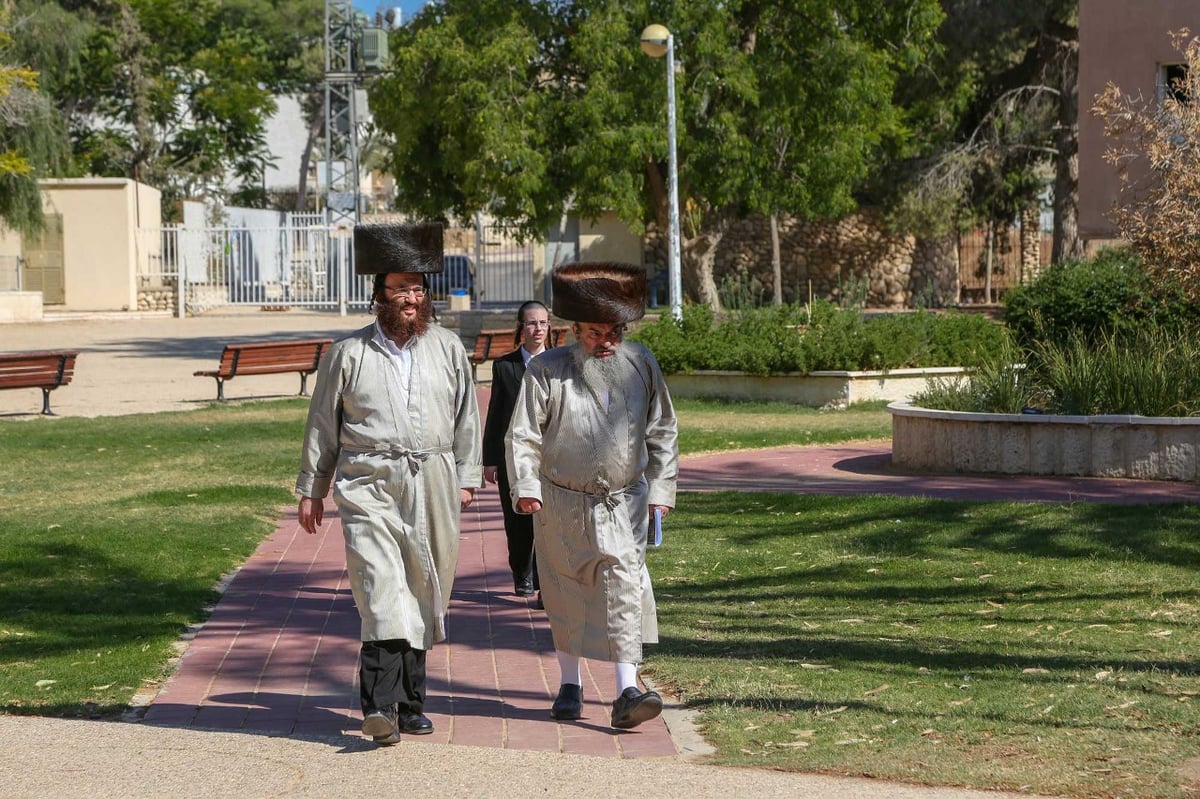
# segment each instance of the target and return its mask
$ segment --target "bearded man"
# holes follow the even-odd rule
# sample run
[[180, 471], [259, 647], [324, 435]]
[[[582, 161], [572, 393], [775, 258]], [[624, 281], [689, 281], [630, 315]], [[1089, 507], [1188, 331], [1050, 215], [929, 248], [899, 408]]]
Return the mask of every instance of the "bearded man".
[[637, 343], [622, 343], [626, 325], [644, 315], [647, 273], [639, 266], [610, 263], [578, 263], [559, 266], [552, 275], [554, 315], [572, 321], [577, 344], [548, 351], [529, 362], [506, 439], [512, 499], [518, 512], [534, 514], [534, 538], [542, 596], [561, 670], [560, 688], [550, 713], [557, 720], [582, 718], [581, 657], [615, 662], [617, 686], [609, 723], [617, 729], [630, 729], [660, 714], [663, 700], [655, 691], [638, 689], [637, 668], [642, 659], [642, 644], [658, 641], [656, 606], [645, 559], [649, 518], [656, 512], [665, 517], [675, 503], [678, 462], [676, 418], [663, 375], [651, 352]]
[[361, 619], [360, 699], [364, 718], [361, 730], [382, 746], [397, 743], [400, 733], [427, 734], [434, 728], [424, 713], [426, 651], [446, 637], [446, 619], [457, 562], [461, 511], [471, 504], [476, 486], [481, 485], [481, 427], [469, 360], [457, 335], [435, 324], [425, 276], [442, 271], [442, 227], [438, 225], [366, 225], [354, 229], [355, 272], [374, 275], [373, 300], [377, 321], [334, 344], [320, 365], [308, 413], [299, 479], [299, 525], [313, 535], [323, 520], [323, 499], [332, 487], [342, 523], [350, 584]]

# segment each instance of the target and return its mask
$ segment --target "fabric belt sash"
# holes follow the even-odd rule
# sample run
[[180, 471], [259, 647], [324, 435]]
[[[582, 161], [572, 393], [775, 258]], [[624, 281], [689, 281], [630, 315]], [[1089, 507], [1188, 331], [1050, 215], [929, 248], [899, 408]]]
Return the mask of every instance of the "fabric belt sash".
[[348, 453], [372, 455], [381, 457], [398, 459], [405, 458], [408, 462], [410, 473], [415, 476], [419, 471], [420, 465], [429, 459], [432, 455], [444, 454], [452, 452], [452, 447], [443, 447], [413, 450], [401, 447], [381, 447], [359, 448], [344, 446], [343, 450]]

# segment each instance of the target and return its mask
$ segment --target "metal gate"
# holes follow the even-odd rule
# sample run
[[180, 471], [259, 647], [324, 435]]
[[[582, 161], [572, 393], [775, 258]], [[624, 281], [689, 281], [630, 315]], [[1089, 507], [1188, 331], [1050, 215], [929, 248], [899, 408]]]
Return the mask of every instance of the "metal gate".
[[[282, 226], [267, 228], [227, 226], [196, 227], [176, 226], [140, 229], [138, 268], [139, 308], [170, 307], [180, 316], [222, 306], [335, 308], [344, 314], [351, 310], [365, 310], [370, 306], [371, 277], [354, 275], [351, 229], [329, 226], [321, 215], [292, 214]], [[533, 295], [533, 244], [515, 242], [501, 227], [448, 229], [446, 255], [466, 256], [473, 283], [470, 289], [472, 306], [504, 307], [527, 300]], [[449, 300], [449, 290], [434, 295], [436, 304], [444, 306]]]

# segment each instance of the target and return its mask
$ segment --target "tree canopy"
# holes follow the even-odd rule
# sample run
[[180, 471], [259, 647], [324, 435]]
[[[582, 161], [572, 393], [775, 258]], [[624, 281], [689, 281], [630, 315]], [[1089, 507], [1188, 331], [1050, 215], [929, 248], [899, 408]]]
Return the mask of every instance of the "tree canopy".
[[313, 73], [304, 69], [304, 51], [321, 47], [324, 17], [322, 0], [202, 0], [190, 3], [156, 0], [16, 0], [15, 12], [20, 21], [13, 42], [23, 60], [44, 73], [45, 85], [70, 133], [74, 173], [135, 178], [161, 189], [168, 212], [179, 199], [201, 196], [225, 197], [231, 184], [250, 200], [271, 157], [265, 139], [265, 122], [275, 108], [275, 93], [297, 90]]
[[897, 82], [923, 64], [942, 16], [937, 0], [808, 0], [796, 3], [702, 0], [664, 4], [642, 0], [539, 0], [516, 4], [499, 0], [443, 0], [431, 3], [391, 39], [393, 70], [373, 84], [369, 93], [376, 124], [392, 138], [391, 166], [399, 188], [399, 207], [426, 216], [467, 215], [481, 208], [539, 238], [568, 210], [588, 220], [610, 211], [636, 227], [653, 218], [665, 227], [667, 194], [666, 64], [643, 55], [637, 39], [651, 21], [666, 25], [673, 32], [677, 62], [678, 150], [685, 284], [695, 298], [716, 305], [711, 259], [728, 224], [747, 212], [783, 212], [806, 219], [852, 209], [856, 187], [911, 137], [908, 112], [896, 102]]
[[65, 140], [59, 119], [49, 99], [42, 91], [39, 74], [20, 59], [13, 45], [11, 9], [0, 5], [0, 219], [13, 228], [32, 233], [42, 227], [42, 205], [38, 179], [56, 171], [65, 156]]

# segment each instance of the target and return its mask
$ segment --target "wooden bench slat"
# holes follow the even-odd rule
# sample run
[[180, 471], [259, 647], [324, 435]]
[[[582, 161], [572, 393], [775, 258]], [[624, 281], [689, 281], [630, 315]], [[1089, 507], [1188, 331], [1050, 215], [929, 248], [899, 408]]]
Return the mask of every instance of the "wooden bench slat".
[[78, 351], [27, 351], [21, 352], [0, 353], [0, 389], [37, 388], [43, 392], [43, 404], [42, 413], [46, 415], [54, 415], [50, 408], [49, 396], [51, 391], [70, 382], [74, 372], [75, 361], [78, 355]]
[[259, 375], [298, 372], [301, 377], [301, 396], [307, 396], [306, 383], [308, 375], [316, 371], [323, 356], [332, 344], [332, 339], [307, 339], [231, 344], [225, 345], [217, 370], [197, 370], [193, 375], [213, 378], [217, 380], [218, 400], [224, 401], [224, 382], [240, 375]]

